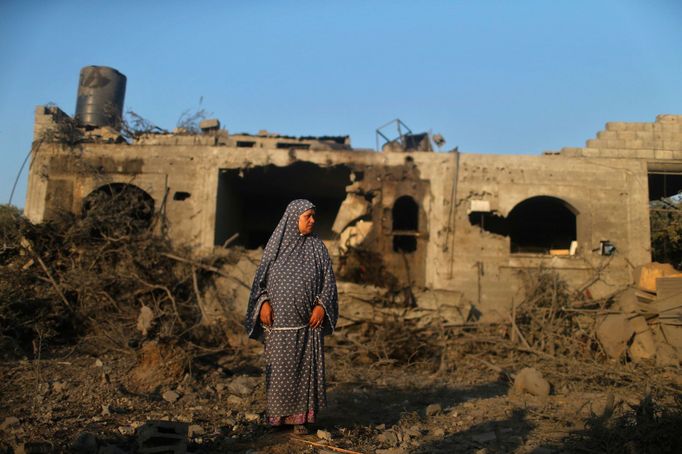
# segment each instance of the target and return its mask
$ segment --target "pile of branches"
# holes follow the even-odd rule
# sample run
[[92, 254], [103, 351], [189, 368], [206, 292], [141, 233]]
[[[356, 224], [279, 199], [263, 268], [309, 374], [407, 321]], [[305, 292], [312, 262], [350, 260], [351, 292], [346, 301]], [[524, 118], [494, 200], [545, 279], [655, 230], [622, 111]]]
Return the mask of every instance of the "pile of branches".
[[555, 271], [541, 268], [536, 270], [522, 272], [521, 277], [524, 284], [524, 301], [512, 307], [512, 323], [510, 335], [512, 342], [518, 343], [530, 351], [540, 352], [552, 356], [560, 355], [566, 357], [588, 359], [605, 359], [594, 333], [598, 309], [608, 302], [604, 300], [586, 302], [576, 296], [562, 277]]
[[36, 355], [42, 346], [78, 342], [97, 351], [114, 350], [132, 353], [142, 341], [156, 339], [172, 343], [184, 349], [221, 349], [225, 344], [226, 336], [219, 324], [208, 325], [202, 322], [201, 294], [213, 281], [211, 273], [195, 262], [178, 260], [178, 256], [189, 255], [173, 249], [167, 239], [158, 235], [160, 216], [150, 211], [144, 200], [138, 200], [137, 195], [118, 190], [89, 201], [88, 206], [81, 216], [64, 213], [43, 224], [33, 224], [15, 212], [4, 215], [2, 226], [3, 247], [0, 256], [0, 335], [4, 354]]

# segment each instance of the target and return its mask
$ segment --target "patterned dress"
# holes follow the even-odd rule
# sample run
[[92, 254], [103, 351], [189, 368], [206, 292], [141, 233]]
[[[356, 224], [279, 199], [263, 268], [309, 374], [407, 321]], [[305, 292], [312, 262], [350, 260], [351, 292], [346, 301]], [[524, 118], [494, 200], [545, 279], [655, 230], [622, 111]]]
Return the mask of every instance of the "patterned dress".
[[[320, 408], [326, 406], [323, 336], [333, 332], [338, 315], [337, 289], [331, 262], [326, 247], [316, 235], [302, 235], [297, 227], [300, 214], [316, 206], [307, 200], [299, 199], [291, 202], [267, 243], [251, 289], [245, 325], [250, 338], [263, 340], [265, 344], [265, 372], [268, 422], [272, 425], [313, 423]], [[324, 307], [325, 315], [322, 325], [314, 330], [308, 326], [313, 307], [318, 304]], [[273, 313], [273, 325], [265, 328], [259, 321], [261, 305], [269, 300]]]

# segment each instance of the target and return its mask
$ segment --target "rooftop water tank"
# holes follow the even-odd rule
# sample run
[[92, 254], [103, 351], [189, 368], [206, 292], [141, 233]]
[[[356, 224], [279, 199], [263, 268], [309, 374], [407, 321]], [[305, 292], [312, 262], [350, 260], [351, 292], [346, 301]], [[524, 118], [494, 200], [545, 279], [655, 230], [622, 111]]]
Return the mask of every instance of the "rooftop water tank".
[[81, 69], [79, 83], [75, 118], [80, 125], [85, 126], [97, 127], [110, 126], [116, 129], [120, 129], [123, 111], [126, 83], [126, 76], [115, 69], [103, 66], [87, 66]]

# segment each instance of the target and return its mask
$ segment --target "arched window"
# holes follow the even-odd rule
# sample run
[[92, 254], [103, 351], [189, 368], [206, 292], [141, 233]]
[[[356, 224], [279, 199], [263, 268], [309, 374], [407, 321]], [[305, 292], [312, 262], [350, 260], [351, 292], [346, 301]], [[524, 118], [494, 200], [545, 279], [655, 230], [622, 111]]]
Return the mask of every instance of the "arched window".
[[124, 234], [138, 232], [149, 228], [152, 223], [154, 215], [154, 200], [148, 193], [135, 185], [122, 183], [112, 183], [100, 187], [96, 189], [83, 199], [82, 208], [82, 217], [94, 219], [93, 227], [101, 233], [117, 233]]
[[512, 209], [507, 218], [512, 253], [540, 253], [547, 254], [554, 250], [569, 251], [571, 246], [571, 242], [576, 240], [576, 221], [577, 211], [563, 200], [548, 196], [537, 196], [522, 201]]
[[393, 250], [396, 252], [414, 252], [417, 247], [417, 243], [419, 216], [419, 207], [415, 200], [409, 196], [402, 196], [395, 201], [392, 211], [393, 225], [392, 223], [393, 237]]

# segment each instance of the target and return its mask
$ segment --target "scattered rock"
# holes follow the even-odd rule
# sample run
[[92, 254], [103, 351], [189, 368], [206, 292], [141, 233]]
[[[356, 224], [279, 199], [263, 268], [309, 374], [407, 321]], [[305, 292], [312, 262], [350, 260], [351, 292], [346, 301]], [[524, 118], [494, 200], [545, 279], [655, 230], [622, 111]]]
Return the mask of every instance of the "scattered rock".
[[137, 330], [141, 332], [142, 336], [146, 337], [148, 332], [151, 328], [154, 317], [153, 311], [149, 306], [143, 305], [140, 310], [136, 326]]
[[672, 346], [668, 344], [661, 343], [657, 346], [656, 355], [656, 365], [660, 367], [675, 366], [679, 365], [679, 358], [676, 349]]
[[625, 350], [629, 341], [635, 333], [633, 327], [629, 321], [628, 316], [624, 314], [610, 314], [603, 318], [596, 331], [597, 338], [608, 355], [613, 358], [619, 358]]
[[550, 384], [544, 378], [541, 373], [534, 368], [523, 368], [516, 376], [513, 386], [513, 391], [520, 393], [526, 392], [539, 397], [545, 397], [549, 395], [550, 389]]
[[193, 424], [188, 427], [188, 436], [190, 437], [194, 437], [198, 435], [203, 435], [205, 431], [202, 427], [196, 424]]
[[252, 422], [257, 421], [260, 419], [260, 415], [253, 413], [246, 413], [244, 416], [247, 421]]
[[93, 367], [97, 367], [99, 368], [103, 367], [103, 363], [99, 358], [95, 360]]
[[180, 396], [178, 393], [172, 390], [167, 390], [169, 391], [165, 391], [162, 395], [162, 398], [166, 401], [170, 403], [173, 403], [177, 401]]
[[392, 430], [387, 430], [376, 436], [376, 440], [381, 443], [393, 447], [397, 446], [399, 444], [399, 440], [397, 434]]
[[111, 410], [109, 405], [107, 404], [102, 404], [101, 407], [102, 408], [101, 415], [104, 416], [110, 416], [111, 414]]
[[318, 439], [330, 441], [332, 440], [332, 435], [329, 431], [323, 430], [320, 429], [319, 431], [318, 429], [316, 434]]
[[228, 390], [232, 393], [241, 396], [247, 396], [252, 394], [254, 387], [252, 383], [251, 379], [245, 376], [240, 376], [233, 380], [228, 384]]
[[438, 403], [433, 403], [435, 404], [431, 404], [426, 407], [426, 415], [429, 416], [434, 416], [442, 413], [442, 406]]
[[243, 403], [243, 399], [241, 397], [234, 395], [230, 395], [227, 399], [227, 403], [233, 405], [240, 405]]
[[67, 383], [63, 382], [54, 382], [52, 385], [52, 389], [54, 393], [60, 393], [67, 389], [68, 385]]
[[0, 426], [0, 431], [4, 431], [12, 427], [13, 426], [18, 425], [20, 421], [19, 421], [18, 417], [10, 416], [5, 418]]
[[440, 428], [437, 428], [431, 431], [431, 435], [438, 438], [442, 438], [445, 436], [445, 432], [444, 429]]
[[98, 450], [98, 444], [96, 436], [94, 434], [87, 432], [82, 432], [77, 435], [71, 446], [73, 452], [77, 454], [97, 454]]

